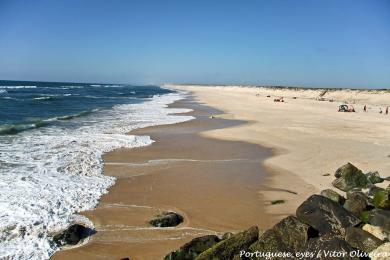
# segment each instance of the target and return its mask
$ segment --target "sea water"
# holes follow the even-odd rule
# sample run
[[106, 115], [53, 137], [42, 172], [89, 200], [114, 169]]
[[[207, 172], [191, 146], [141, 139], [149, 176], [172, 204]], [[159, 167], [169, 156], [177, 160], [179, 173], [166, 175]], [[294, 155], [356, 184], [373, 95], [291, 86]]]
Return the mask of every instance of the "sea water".
[[79, 217], [78, 212], [94, 208], [97, 204], [99, 199], [116, 180], [102, 174], [103, 167], [102, 154], [121, 147], [133, 148], [149, 145], [154, 141], [148, 136], [138, 136], [125, 134], [134, 129], [156, 125], [176, 123], [191, 120], [192, 116], [176, 115], [190, 110], [184, 109], [168, 108], [167, 105], [183, 98], [186, 94], [154, 86], [137, 86], [117, 84], [98, 84], [0, 81], [0, 258], [23, 259], [47, 259], [58, 249], [52, 239], [52, 234], [65, 228]]

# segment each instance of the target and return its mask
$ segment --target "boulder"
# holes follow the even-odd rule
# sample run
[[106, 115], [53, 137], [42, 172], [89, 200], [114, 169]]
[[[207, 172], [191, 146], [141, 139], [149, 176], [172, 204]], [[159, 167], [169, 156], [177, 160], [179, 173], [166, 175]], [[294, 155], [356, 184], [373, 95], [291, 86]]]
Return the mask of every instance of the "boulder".
[[369, 172], [365, 174], [369, 182], [373, 184], [380, 183], [384, 181], [384, 179], [380, 177], [379, 173], [376, 171], [374, 172]]
[[374, 205], [377, 208], [390, 210], [390, 192], [386, 190], [379, 190], [381, 191], [376, 192], [374, 196], [372, 201]]
[[95, 231], [83, 225], [79, 224], [72, 224], [66, 229], [58, 233], [53, 236], [53, 241], [58, 247], [69, 245], [76, 245], [81, 241], [93, 234]]
[[381, 227], [384, 232], [390, 233], [390, 211], [387, 210], [375, 209], [370, 212], [369, 223], [370, 224], [376, 226]]
[[382, 241], [373, 235], [359, 228], [354, 227], [350, 227], [346, 229], [346, 233], [345, 240], [347, 242], [353, 247], [362, 251], [367, 252], [367, 253], [372, 251], [382, 244], [383, 244], [383, 241]]
[[345, 241], [340, 238], [327, 235], [321, 237], [310, 239], [304, 251], [311, 252], [315, 252], [315, 259], [354, 259], [359, 259], [358, 257], [354, 258], [349, 256], [350, 252], [356, 250], [352, 247]]
[[368, 204], [368, 199], [364, 193], [359, 191], [355, 191], [351, 192], [347, 192], [347, 198], [344, 204], [344, 208], [353, 213], [354, 214], [359, 217], [363, 211], [367, 208]]
[[159, 215], [154, 219], [150, 220], [149, 222], [152, 226], [159, 227], [171, 227], [176, 226], [183, 222], [183, 217], [177, 213], [173, 212], [163, 212], [163, 213]]
[[337, 236], [345, 236], [345, 228], [359, 224], [361, 222], [360, 219], [345, 209], [337, 203], [323, 196], [317, 195], [312, 195], [297, 208], [296, 214], [297, 218], [302, 222], [312, 227], [316, 230], [319, 231], [320, 235], [331, 234]]
[[389, 240], [390, 238], [389, 234], [385, 232], [382, 228], [378, 226], [374, 226], [370, 224], [366, 224], [361, 228], [365, 231], [371, 234], [381, 240], [385, 240], [385, 239]]
[[368, 188], [369, 185], [373, 185], [368, 180], [367, 176], [360, 170], [351, 164], [349, 163], [337, 169], [339, 170], [337, 174], [334, 175], [337, 176], [341, 176], [335, 178], [337, 179], [332, 182], [333, 186], [339, 189], [344, 191], [348, 191], [352, 189], [361, 189]]
[[256, 242], [249, 247], [249, 250], [253, 252], [257, 251], [262, 252], [292, 252], [301, 251], [305, 247], [309, 237], [313, 236], [317, 236], [317, 233], [309, 226], [300, 222], [299, 222], [297, 218], [293, 216], [290, 216], [282, 220], [271, 229], [264, 232]]
[[259, 229], [255, 226], [245, 231], [238, 233], [231, 237], [218, 243], [212, 247], [200, 254], [195, 260], [218, 259], [232, 259], [236, 255], [242, 250], [246, 250], [253, 243], [258, 239]]
[[345, 198], [341, 195], [336, 192], [336, 191], [329, 189], [324, 189], [326, 190], [322, 190], [320, 194], [323, 196], [328, 198], [340, 204], [343, 204], [345, 202]]
[[366, 175], [363, 174], [363, 172], [350, 163], [347, 163], [347, 164], [343, 166], [336, 170], [335, 175], [336, 179], [332, 183], [333, 186], [343, 191], [348, 191], [354, 188], [366, 188], [368, 183], [369, 183], [367, 179]]
[[164, 259], [167, 260], [190, 260], [194, 259], [200, 254], [206, 250], [210, 248], [219, 242], [220, 242], [220, 239], [215, 235], [207, 235], [205, 236], [196, 238], [187, 243], [181, 247], [177, 250], [167, 255]]
[[374, 260], [387, 260], [389, 259], [390, 251], [390, 242], [386, 242], [388, 243], [383, 244], [374, 250], [370, 253], [371, 255], [371, 259]]

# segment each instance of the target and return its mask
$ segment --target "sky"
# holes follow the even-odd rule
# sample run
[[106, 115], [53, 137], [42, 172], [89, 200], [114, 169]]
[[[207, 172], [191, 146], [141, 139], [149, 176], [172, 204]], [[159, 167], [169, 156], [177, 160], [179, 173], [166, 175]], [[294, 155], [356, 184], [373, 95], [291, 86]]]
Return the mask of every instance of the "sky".
[[107, 1], [39, 0], [34, 1], [0, 0], [0, 80], [25, 80], [146, 84], [177, 83], [276, 85], [317, 87], [378, 88], [390, 88], [390, 0], [369, 0], [294, 0], [196, 1], [182, 0], [178, 1], [120, 0]]

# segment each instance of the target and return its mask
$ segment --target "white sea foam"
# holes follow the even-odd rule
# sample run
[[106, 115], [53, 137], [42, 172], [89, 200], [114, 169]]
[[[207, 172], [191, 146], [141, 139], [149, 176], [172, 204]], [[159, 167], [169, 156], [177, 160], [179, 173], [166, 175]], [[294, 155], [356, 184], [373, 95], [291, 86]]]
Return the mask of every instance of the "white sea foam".
[[176, 123], [191, 120], [192, 116], [176, 115], [172, 114], [187, 112], [190, 110], [167, 108], [166, 105], [182, 98], [184, 94], [178, 93], [152, 97], [148, 102], [136, 104], [119, 105], [110, 110], [100, 111], [87, 117], [75, 119], [79, 123], [77, 127], [69, 128], [54, 126], [36, 129], [20, 133], [15, 136], [0, 136], [0, 258], [21, 259], [47, 259], [58, 249], [52, 241], [50, 234], [64, 228], [74, 221], [75, 213], [95, 207], [101, 195], [107, 192], [107, 188], [115, 182], [114, 178], [102, 174], [102, 154], [120, 147], [138, 147], [148, 145], [153, 142], [149, 136], [137, 136], [124, 134], [133, 129], [155, 125]]
[[62, 86], [59, 88], [64, 89], [79, 89], [84, 88], [84, 86], [72, 85], [74, 86], [68, 85], [66, 86]]
[[0, 86], [0, 89], [25, 89], [32, 88], [36, 88], [36, 86]]
[[35, 100], [40, 100], [51, 99], [51, 97], [49, 96], [42, 96], [44, 97], [40, 97], [32, 98]]

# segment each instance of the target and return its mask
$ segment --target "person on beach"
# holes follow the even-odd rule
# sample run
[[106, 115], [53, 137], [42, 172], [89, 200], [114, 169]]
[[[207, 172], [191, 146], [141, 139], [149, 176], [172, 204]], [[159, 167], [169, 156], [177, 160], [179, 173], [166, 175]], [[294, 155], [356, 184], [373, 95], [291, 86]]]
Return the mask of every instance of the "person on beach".
[[365, 104], [363, 109], [365, 113], [366, 111], [367, 113], [367, 108]]
[[382, 114], [382, 110], [381, 107], [379, 113]]
[[387, 105], [385, 112], [386, 116], [388, 113], [388, 107]]

